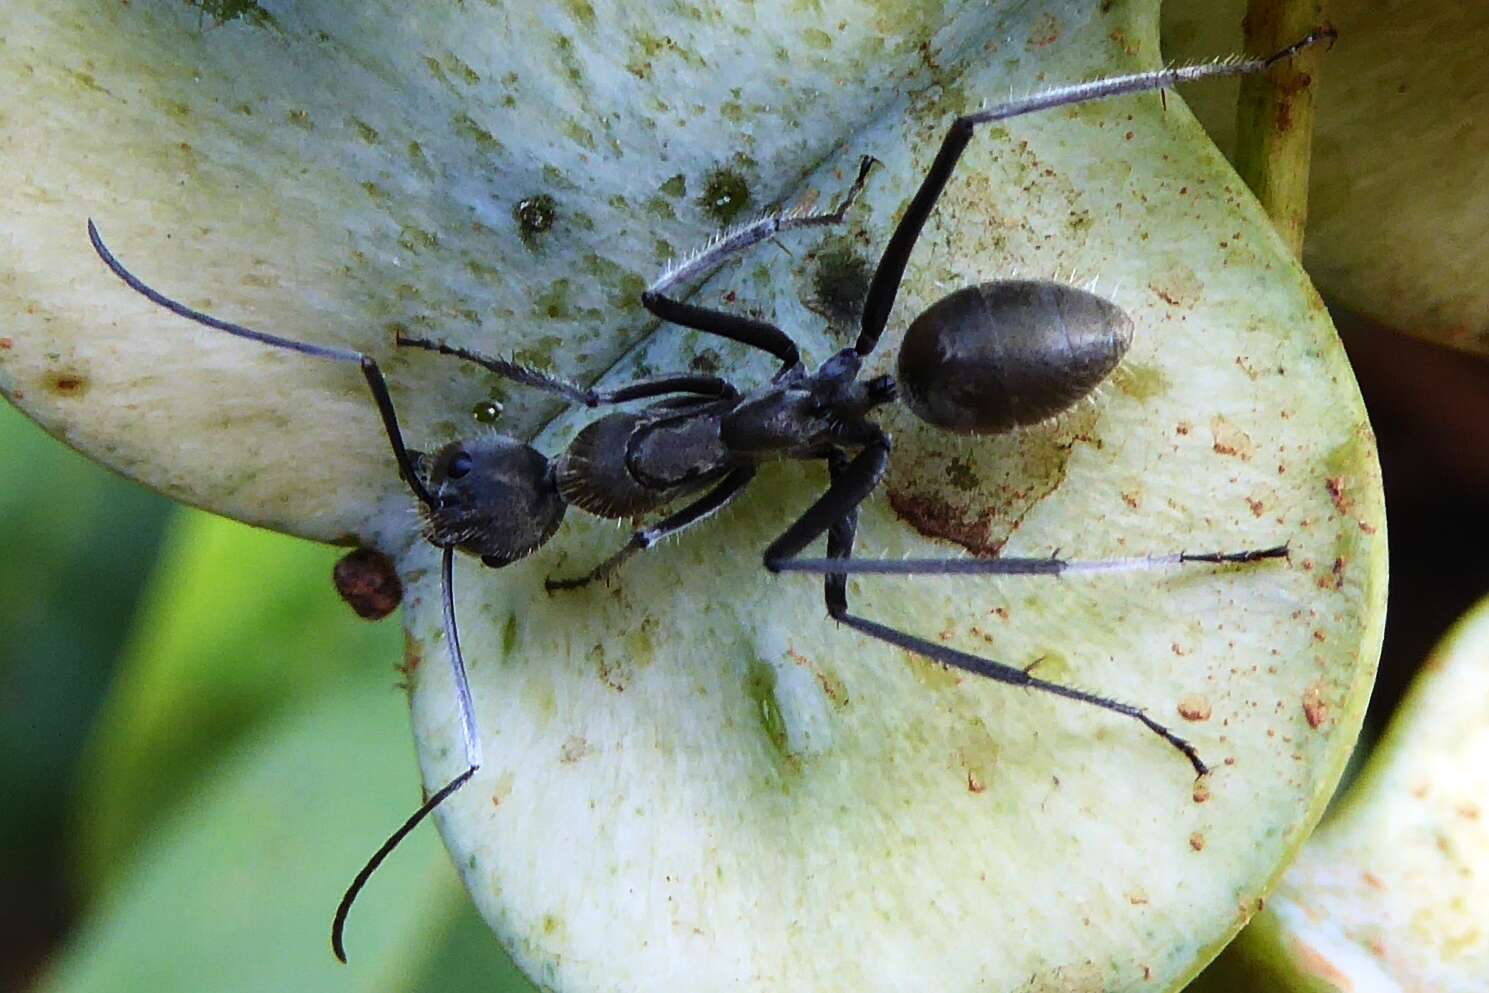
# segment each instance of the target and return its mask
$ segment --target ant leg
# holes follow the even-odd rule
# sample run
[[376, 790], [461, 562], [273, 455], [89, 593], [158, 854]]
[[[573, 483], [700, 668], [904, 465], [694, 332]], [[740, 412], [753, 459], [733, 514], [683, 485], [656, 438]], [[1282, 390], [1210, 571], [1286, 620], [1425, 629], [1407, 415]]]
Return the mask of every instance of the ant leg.
[[375, 360], [354, 350], [307, 344], [260, 332], [212, 317], [169, 298], [150, 287], [124, 267], [105, 245], [93, 221], [88, 219], [87, 230], [91, 244], [103, 262], [127, 285], [151, 301], [176, 314], [200, 324], [238, 337], [311, 356], [358, 364], [371, 390], [403, 479], [421, 502], [430, 507], [434, 506], [434, 499], [415, 470], [401, 434], [396, 415], [386, 383]]
[[1217, 564], [1244, 564], [1289, 556], [1289, 546], [1285, 544], [1266, 548], [1221, 552], [1183, 552], [1159, 555], [1090, 560], [1067, 560], [1054, 557], [1044, 558], [1015, 557], [947, 559], [878, 559], [796, 558], [777, 562], [776, 571], [828, 574], [925, 575], [1022, 575], [1053, 576], [1138, 571], [1200, 563]]
[[839, 204], [831, 210], [812, 214], [801, 207], [789, 208], [726, 231], [693, 255], [671, 265], [648, 289], [652, 293], [661, 294], [678, 284], [692, 279], [711, 269], [729, 257], [785, 231], [803, 227], [826, 226], [842, 222], [865, 186], [869, 172], [878, 161], [871, 156], [861, 156], [858, 174]]
[[756, 472], [755, 466], [745, 466], [733, 470], [714, 488], [697, 500], [653, 526], [635, 531], [626, 545], [588, 573], [576, 578], [560, 580], [549, 579], [544, 584], [548, 592], [579, 588], [597, 580], [605, 579], [634, 554], [649, 548], [662, 539], [677, 533], [717, 512], [733, 500], [752, 480]]
[[1265, 58], [1238, 59], [1124, 75], [1059, 87], [954, 119], [929, 170], [892, 235], [871, 280], [863, 312], [860, 335], [853, 350], [865, 357], [875, 348], [887, 322], [911, 252], [924, 225], [977, 126], [1051, 108], [1175, 86], [1180, 83], [1214, 77], [1260, 73], [1319, 42], [1336, 38], [1333, 28], [1319, 28], [1297, 42]]
[[823, 226], [841, 222], [864, 187], [869, 172], [877, 160], [865, 155], [861, 158], [858, 175], [840, 203], [832, 210], [814, 214], [797, 209], [767, 216], [725, 233], [698, 253], [668, 268], [641, 296], [646, 309], [663, 320], [736, 341], [766, 351], [780, 360], [784, 371], [800, 362], [799, 350], [789, 336], [770, 323], [682, 302], [665, 295], [671, 288], [712, 268], [728, 257], [784, 231], [800, 227]]
[[416, 348], [458, 358], [478, 365], [508, 380], [558, 395], [570, 401], [589, 408], [631, 400], [674, 393], [683, 393], [712, 398], [730, 399], [738, 395], [737, 390], [726, 381], [718, 377], [697, 375], [677, 375], [640, 381], [613, 391], [588, 389], [563, 379], [505, 359], [489, 357], [463, 348], [436, 341], [407, 337], [400, 334], [395, 341], [399, 346]]
[[1199, 777], [1210, 771], [1192, 744], [1146, 714], [1141, 708], [1035, 677], [1026, 670], [949, 648], [850, 613], [845, 602], [829, 606], [829, 611], [835, 620], [865, 635], [925, 657], [933, 661], [1013, 686], [1020, 686], [1088, 704], [1137, 721], [1184, 755]]
[[334, 914], [331, 935], [333, 952], [339, 961], [347, 963], [344, 945], [344, 929], [351, 907], [369, 879], [392, 852], [429, 814], [470, 780], [482, 765], [482, 752], [474, 714], [474, 706], [458, 636], [453, 599], [453, 572], [454, 546], [443, 547], [441, 582], [444, 627], [461, 719], [461, 729], [467, 765], [465, 770], [433, 794], [391, 834], [359, 871], [344, 894]]
[[850, 613], [847, 606], [846, 571], [839, 568], [852, 562], [850, 556], [856, 533], [857, 507], [877, 485], [888, 463], [889, 439], [883, 437], [845, 465], [839, 452], [828, 455], [832, 482], [828, 491], [765, 551], [765, 567], [774, 573], [789, 568], [789, 559], [825, 530], [829, 532], [824, 587], [827, 611], [833, 619], [865, 635], [947, 665], [1006, 684], [1027, 687], [1095, 706], [1138, 721], [1182, 753], [1201, 777], [1209, 771], [1193, 746], [1137, 707], [1034, 677], [1029, 671], [955, 650]]
[[[789, 567], [789, 562], [822, 533], [845, 519], [856, 520], [857, 508], [878, 486], [888, 468], [891, 446], [889, 437], [872, 425], [866, 425], [874, 431], [856, 457], [844, 464], [841, 453], [830, 452], [828, 457], [831, 483], [828, 489], [764, 551], [763, 558], [765, 568], [773, 574]], [[833, 556], [825, 570], [829, 577], [839, 574]]]
[[[858, 506], [854, 505], [850, 510], [829, 526], [827, 536], [827, 558], [833, 561], [850, 558], [855, 539], [858, 520]], [[847, 611], [846, 587], [847, 577], [845, 573], [831, 572], [824, 575], [824, 595], [826, 609], [831, 617]], [[829, 452], [827, 458], [830, 482], [834, 486], [838, 485], [847, 473], [850, 463], [846, 454], [840, 449], [833, 448]]]

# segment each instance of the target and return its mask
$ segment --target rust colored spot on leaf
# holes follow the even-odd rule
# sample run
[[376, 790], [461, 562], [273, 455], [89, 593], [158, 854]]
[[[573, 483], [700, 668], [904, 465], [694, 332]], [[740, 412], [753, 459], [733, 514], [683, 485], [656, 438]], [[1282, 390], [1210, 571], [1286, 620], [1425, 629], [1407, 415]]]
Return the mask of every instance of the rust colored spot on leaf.
[[1342, 515], [1348, 515], [1352, 508], [1352, 502], [1347, 494], [1343, 477], [1332, 477], [1326, 480], [1326, 486], [1336, 510]]
[[564, 764], [575, 764], [590, 753], [591, 749], [586, 739], [577, 735], [570, 735], [560, 748], [560, 762]]
[[1180, 716], [1189, 721], [1197, 722], [1206, 721], [1211, 717], [1212, 711], [1211, 705], [1206, 698], [1196, 695], [1186, 697], [1179, 702], [1177, 709]]
[[1247, 461], [1255, 455], [1255, 444], [1248, 434], [1219, 414], [1210, 421], [1214, 451], [1219, 454], [1237, 457]]
[[1004, 542], [994, 538], [994, 522], [991, 514], [979, 514], [968, 520], [961, 517], [958, 509], [941, 500], [917, 494], [908, 494], [891, 489], [888, 494], [891, 505], [898, 515], [923, 535], [947, 539], [955, 542], [977, 555], [994, 556], [1000, 551]]
[[1306, 718], [1310, 727], [1316, 729], [1323, 725], [1328, 719], [1328, 704], [1323, 698], [1321, 688], [1316, 684], [1305, 689], [1303, 696], [1303, 707]]
[[47, 386], [50, 391], [60, 396], [73, 397], [81, 396], [88, 388], [88, 379], [79, 373], [70, 371], [60, 371], [49, 374], [47, 381]]

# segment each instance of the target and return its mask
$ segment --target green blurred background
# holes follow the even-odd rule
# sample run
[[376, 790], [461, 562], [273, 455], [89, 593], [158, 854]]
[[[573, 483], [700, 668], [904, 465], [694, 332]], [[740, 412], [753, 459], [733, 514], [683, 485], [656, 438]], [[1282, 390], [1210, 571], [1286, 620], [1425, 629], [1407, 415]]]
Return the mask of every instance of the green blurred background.
[[101, 469], [52, 440], [11, 407], [0, 405], [0, 524], [8, 552], [0, 563], [0, 791], [7, 801], [0, 809], [0, 989], [101, 990], [530, 990], [471, 910], [432, 828], [417, 833], [375, 879], [350, 920], [348, 968], [331, 959], [327, 934], [336, 899], [365, 859], [421, 798], [397, 664], [403, 655], [397, 617], [375, 625], [360, 620], [337, 598], [329, 577], [340, 552], [179, 507]]
[[[334, 592], [329, 572], [342, 551], [276, 535], [174, 505], [85, 461], [0, 402], [0, 465], [25, 468], [0, 476], [0, 524], [9, 552], [0, 563], [0, 771], [1, 891], [0, 989], [62, 991], [399, 990], [530, 990], [470, 909], [432, 829], [418, 831], [370, 885], [350, 923], [350, 968], [331, 959], [326, 931], [337, 897], [366, 857], [420, 798], [399, 672], [403, 642], [396, 617], [374, 624], [359, 620]], [[1482, 361], [1336, 314], [1379, 435], [1389, 508], [1393, 579], [1384, 656], [1364, 740], [1378, 734], [1417, 665], [1447, 626], [1489, 588], [1489, 560], [1463, 553], [1462, 535], [1480, 533], [1489, 513], [1489, 445], [1464, 445], [1464, 425], [1489, 425], [1489, 366]]]

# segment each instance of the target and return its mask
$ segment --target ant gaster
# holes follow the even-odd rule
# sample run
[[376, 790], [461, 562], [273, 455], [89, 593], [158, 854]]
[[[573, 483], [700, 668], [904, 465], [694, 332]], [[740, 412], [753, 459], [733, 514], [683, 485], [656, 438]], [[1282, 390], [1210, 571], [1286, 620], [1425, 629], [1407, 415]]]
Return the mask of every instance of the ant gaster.
[[[403, 479], [424, 508], [424, 537], [442, 550], [442, 606], [468, 768], [428, 798], [373, 855], [345, 893], [333, 921], [332, 950], [345, 962], [342, 934], [350, 904], [378, 865], [424, 817], [474, 776], [481, 763], [480, 743], [454, 615], [452, 579], [455, 549], [476, 555], [497, 569], [532, 554], [557, 531], [569, 503], [605, 518], [630, 518], [706, 488], [704, 495], [652, 526], [636, 531], [625, 547], [582, 577], [547, 582], [550, 593], [605, 578], [631, 555], [715, 513], [745, 489], [762, 462], [789, 459], [826, 460], [831, 485], [763, 554], [767, 570], [823, 573], [829, 616], [862, 634], [980, 676], [1073, 699], [1137, 720], [1182, 753], [1201, 777], [1209, 771], [1192, 745], [1134, 706], [1037, 678], [1026, 670], [951, 649], [848, 612], [845, 580], [849, 573], [1055, 575], [1195, 563], [1243, 563], [1284, 556], [1287, 547], [1081, 562], [1049, 558], [853, 560], [858, 508], [887, 472], [892, 439], [868, 416], [873, 409], [902, 398], [911, 411], [930, 425], [961, 434], [998, 434], [1057, 415], [1090, 393], [1118, 364], [1132, 341], [1132, 320], [1114, 304], [1085, 290], [1044, 280], [998, 280], [960, 289], [933, 304], [910, 324], [898, 354], [897, 375], [858, 381], [858, 373], [884, 332], [913, 246], [978, 125], [1060, 106], [1163, 88], [1196, 79], [1261, 72], [1335, 33], [1325, 27], [1273, 55], [1125, 75], [1058, 88], [957, 118], [893, 233], [870, 282], [857, 341], [808, 373], [792, 338], [769, 322], [690, 305], [666, 295], [670, 288], [702, 274], [730, 255], [792, 228], [840, 223], [863, 187], [874, 160], [865, 156], [853, 185], [836, 209], [818, 215], [799, 210], [765, 217], [726, 234], [692, 258], [672, 268], [641, 296], [644, 307], [659, 318], [767, 351], [782, 363], [769, 385], [745, 394], [719, 376], [665, 375], [606, 391], [587, 389], [519, 364], [431, 341], [399, 337], [398, 344], [462, 358], [512, 380], [590, 407], [654, 398], [642, 411], [609, 414], [589, 423], [555, 461], [515, 438], [497, 435], [451, 442], [428, 459], [406, 448], [384, 378], [374, 358], [355, 351], [296, 342], [219, 320], [164, 296], [135, 277], [108, 251], [91, 220], [87, 232], [98, 255], [121, 280], [153, 302], [199, 324], [271, 346], [359, 366], [370, 388]], [[800, 558], [800, 552], [826, 531], [826, 558]]]

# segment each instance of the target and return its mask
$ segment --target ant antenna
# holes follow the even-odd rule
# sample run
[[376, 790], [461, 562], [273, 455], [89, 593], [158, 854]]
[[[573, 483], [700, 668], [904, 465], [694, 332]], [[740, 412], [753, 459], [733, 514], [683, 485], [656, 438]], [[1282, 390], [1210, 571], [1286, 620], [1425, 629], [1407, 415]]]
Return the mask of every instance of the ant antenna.
[[456, 628], [452, 589], [454, 547], [446, 545], [443, 550], [442, 567], [442, 595], [444, 622], [450, 658], [462, 720], [462, 729], [468, 766], [465, 770], [426, 800], [376, 851], [356, 875], [343, 896], [334, 914], [331, 932], [332, 949], [337, 959], [345, 965], [347, 958], [344, 945], [345, 926], [351, 907], [371, 877], [390, 854], [429, 814], [470, 780], [481, 766], [481, 751], [474, 720], [474, 708]]
[[372, 875], [386, 858], [419, 823], [441, 803], [467, 782], [478, 769], [474, 766], [467, 769], [426, 800], [380, 847], [358, 873], [340, 901], [333, 920], [331, 936], [333, 953], [343, 965], [348, 961], [344, 944], [345, 924], [352, 905]]
[[[132, 289], [163, 308], [199, 324], [252, 341], [308, 355], [358, 364], [371, 389], [403, 478], [418, 499], [433, 510], [439, 504], [415, 470], [404, 442], [386, 383], [375, 360], [359, 352], [293, 341], [221, 320], [182, 304], [153, 289], [124, 267], [104, 243], [92, 219], [87, 220], [87, 230], [92, 247], [110, 270]], [[465, 746], [467, 769], [431, 796], [383, 843], [354, 878], [337, 908], [332, 925], [333, 954], [343, 963], [347, 962], [343, 939], [346, 919], [357, 896], [383, 861], [432, 811], [473, 777], [481, 764], [481, 751], [474, 715], [474, 706], [458, 636], [453, 597], [454, 545], [444, 545], [441, 578], [443, 621], [461, 720], [461, 731]]]
[[436, 501], [416, 472], [403, 440], [386, 383], [375, 360], [359, 352], [293, 341], [218, 319], [169, 298], [147, 285], [122, 265], [105, 245], [91, 217], [86, 223], [90, 242], [102, 261], [127, 285], [151, 301], [172, 312], [202, 325], [253, 341], [317, 357], [358, 364], [371, 389], [403, 478], [418, 499], [428, 507], [435, 507]]

